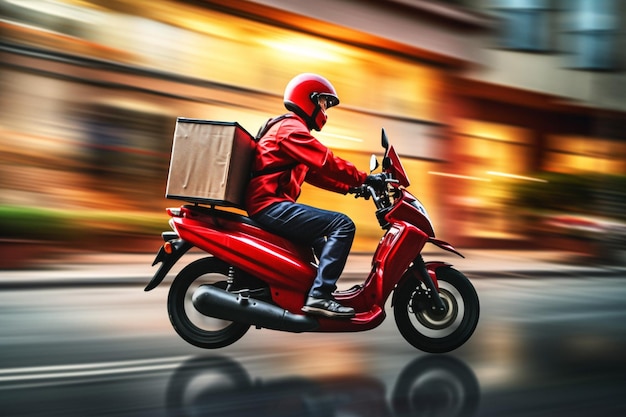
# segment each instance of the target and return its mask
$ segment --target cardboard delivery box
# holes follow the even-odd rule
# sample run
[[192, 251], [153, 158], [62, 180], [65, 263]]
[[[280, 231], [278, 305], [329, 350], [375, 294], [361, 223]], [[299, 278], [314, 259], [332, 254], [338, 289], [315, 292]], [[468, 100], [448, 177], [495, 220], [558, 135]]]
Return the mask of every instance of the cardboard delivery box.
[[249, 181], [251, 165], [255, 144], [253, 136], [235, 122], [222, 122], [178, 117], [176, 125], [165, 197], [199, 203], [243, 208], [245, 189]]

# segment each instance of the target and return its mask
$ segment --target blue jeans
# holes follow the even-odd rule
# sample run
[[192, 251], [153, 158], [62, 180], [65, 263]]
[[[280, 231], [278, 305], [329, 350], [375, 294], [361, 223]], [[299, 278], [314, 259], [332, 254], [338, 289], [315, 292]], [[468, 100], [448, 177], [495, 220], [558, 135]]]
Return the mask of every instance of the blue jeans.
[[310, 296], [318, 298], [328, 298], [336, 288], [336, 283], [342, 273], [353, 242], [356, 228], [352, 220], [346, 215], [301, 204], [288, 202], [279, 202], [272, 205], [253, 216], [254, 220], [267, 230], [296, 242], [311, 246], [319, 260], [316, 278], [309, 292]]

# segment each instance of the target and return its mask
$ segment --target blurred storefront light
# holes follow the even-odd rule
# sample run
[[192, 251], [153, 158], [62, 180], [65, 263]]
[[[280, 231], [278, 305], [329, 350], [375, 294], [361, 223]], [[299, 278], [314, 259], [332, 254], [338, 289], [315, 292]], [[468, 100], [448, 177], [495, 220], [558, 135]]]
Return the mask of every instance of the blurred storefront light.
[[491, 182], [491, 180], [487, 178], [478, 177], [458, 174], [442, 172], [434, 171], [428, 171], [428, 174], [437, 176], [441, 176], [446, 177], [458, 179], [474, 181], [487, 182]]
[[91, 9], [75, 6], [62, 2], [47, 0], [5, 0], [5, 3], [16, 7], [25, 9], [31, 12], [39, 13], [63, 19], [71, 19], [87, 23], [97, 23], [97, 13]]
[[336, 134], [325, 132], [320, 132], [315, 135], [322, 138], [327, 138], [337, 140], [345, 141], [349, 142], [362, 143], [364, 142], [364, 140], [359, 138], [354, 137], [345, 135]]
[[494, 171], [487, 171], [486, 173], [489, 175], [508, 178], [511, 179], [527, 181], [540, 182], [545, 183], [549, 181], [543, 179], [514, 174]]
[[261, 40], [262, 45], [281, 52], [287, 53], [297, 58], [316, 59], [336, 63], [340, 63], [345, 61], [341, 54], [332, 50], [330, 45], [321, 41], [317, 41], [312, 39], [303, 39], [299, 37], [292, 38], [279, 40], [269, 39]]

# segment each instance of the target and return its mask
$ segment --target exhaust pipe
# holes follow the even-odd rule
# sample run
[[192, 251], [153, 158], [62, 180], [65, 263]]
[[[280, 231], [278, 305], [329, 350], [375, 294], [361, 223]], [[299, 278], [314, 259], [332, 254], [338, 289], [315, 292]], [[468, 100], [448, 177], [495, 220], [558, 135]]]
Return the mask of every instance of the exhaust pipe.
[[193, 293], [192, 302], [197, 311], [204, 315], [220, 319], [236, 322], [245, 323], [268, 329], [299, 333], [314, 330], [319, 326], [317, 320], [308, 316], [294, 314], [275, 305], [253, 298], [243, 296], [239, 294], [233, 294], [211, 285], [202, 285]]

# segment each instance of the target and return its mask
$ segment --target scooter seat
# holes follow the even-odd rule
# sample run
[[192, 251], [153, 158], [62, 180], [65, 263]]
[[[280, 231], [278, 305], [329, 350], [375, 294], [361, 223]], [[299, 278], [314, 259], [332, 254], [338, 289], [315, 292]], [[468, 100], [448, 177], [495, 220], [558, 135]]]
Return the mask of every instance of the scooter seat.
[[226, 220], [236, 222], [247, 224], [262, 229], [262, 226], [249, 217], [239, 213], [222, 210], [217, 209], [213, 207], [208, 207], [196, 205], [185, 205], [184, 207], [190, 210], [198, 212], [204, 215], [215, 217]]
[[209, 220], [215, 223], [220, 223], [220, 221], [228, 222], [234, 224], [243, 224], [253, 226], [256, 230], [247, 230], [244, 232], [264, 242], [269, 242], [294, 254], [299, 254], [294, 256], [309, 260], [311, 264], [316, 265], [315, 256], [313, 250], [310, 246], [297, 243], [265, 229], [258, 223], [246, 216], [235, 212], [217, 209], [214, 207], [210, 207], [195, 205], [185, 205], [184, 208], [195, 214], [199, 217], [205, 217]]

